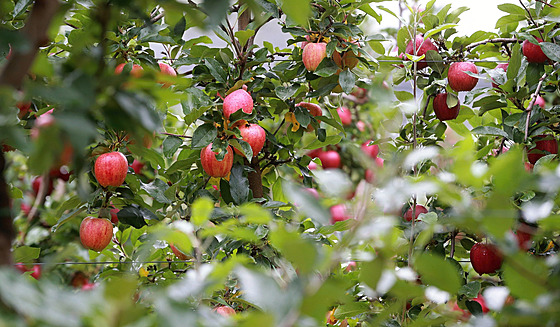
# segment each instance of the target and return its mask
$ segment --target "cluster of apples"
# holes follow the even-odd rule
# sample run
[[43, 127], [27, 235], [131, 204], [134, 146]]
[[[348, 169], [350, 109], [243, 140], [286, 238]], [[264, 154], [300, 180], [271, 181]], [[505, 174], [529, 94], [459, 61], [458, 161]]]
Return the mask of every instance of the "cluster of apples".
[[[201, 160], [201, 164], [206, 174], [212, 177], [227, 177], [232, 169], [234, 152], [240, 154], [242, 153], [235, 148], [233, 152], [230, 145], [227, 148], [227, 152], [222, 160], [217, 159], [218, 152], [211, 151], [213, 143], [202, 149], [200, 156]], [[244, 113], [251, 114], [254, 108], [254, 101], [249, 93], [245, 88], [241, 88], [232, 92], [223, 99], [223, 114], [225, 121], [229, 121], [230, 116], [235, 112], [241, 109]], [[251, 124], [244, 120], [240, 120], [232, 125], [238, 128], [243, 141], [247, 142], [250, 146], [253, 153], [253, 157], [257, 156], [264, 146], [266, 139], [266, 133], [264, 129], [257, 124]]]

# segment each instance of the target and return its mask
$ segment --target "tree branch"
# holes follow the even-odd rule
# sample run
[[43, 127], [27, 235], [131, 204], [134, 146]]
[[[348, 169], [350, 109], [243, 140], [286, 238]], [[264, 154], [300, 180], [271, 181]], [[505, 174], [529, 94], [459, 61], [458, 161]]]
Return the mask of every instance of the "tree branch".
[[536, 89], [535, 91], [532, 95], [531, 100], [527, 108], [527, 116], [525, 126], [525, 130], [524, 141], [527, 142], [528, 138], [529, 127], [531, 115], [534, 104], [541, 89], [544, 81], [548, 75], [546, 72], [540, 79]]
[[490, 39], [477, 42], [473, 43], [469, 45], [464, 48], [465, 51], [469, 51], [478, 46], [490, 43], [514, 43], [519, 42], [521, 41], [516, 38], [497, 38], [493, 39]]
[[41, 46], [45, 46], [48, 42], [48, 38], [47, 33], [49, 25], [57, 10], [59, 5], [58, 0], [37, 0], [34, 5], [25, 26], [20, 31], [22, 37], [28, 41], [30, 45], [28, 51], [24, 52], [14, 49], [12, 55], [5, 65], [0, 76], [0, 85], [6, 85], [11, 86], [17, 89], [21, 88], [24, 78], [30, 69]]

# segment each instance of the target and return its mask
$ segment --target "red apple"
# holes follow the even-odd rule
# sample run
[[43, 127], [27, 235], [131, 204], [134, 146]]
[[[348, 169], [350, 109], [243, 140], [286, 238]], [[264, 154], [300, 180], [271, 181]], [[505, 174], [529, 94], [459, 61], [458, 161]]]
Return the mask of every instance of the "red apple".
[[535, 232], [535, 228], [525, 223], [521, 223], [518, 227], [515, 234], [519, 249], [526, 251], [530, 249], [532, 244], [532, 240], [531, 242], [532, 237]]
[[106, 248], [111, 241], [113, 234], [113, 226], [111, 222], [107, 219], [102, 218], [86, 217], [81, 223], [79, 231], [80, 239], [83, 246], [89, 249], [99, 252]]
[[448, 72], [448, 81], [451, 88], [452, 89], [457, 92], [462, 91], [471, 91], [475, 87], [478, 82], [478, 78], [470, 76], [464, 72], [468, 71], [478, 75], [478, 70], [474, 63], [468, 62], [455, 62], [450, 65]]
[[545, 104], [545, 100], [542, 96], [538, 95], [534, 103], [534, 106], [539, 106], [543, 109], [545, 108], [546, 102]]
[[[265, 143], [266, 139], [266, 132], [262, 127], [257, 124], [244, 124], [238, 127], [243, 141], [249, 143], [253, 152], [253, 157], [257, 156], [262, 149]], [[234, 148], [235, 152], [241, 155], [242, 153], [238, 149]]]
[[[418, 218], [420, 214], [423, 214], [428, 213], [428, 209], [425, 206], [417, 204], [416, 207], [415, 211], [414, 216], [415, 221], [418, 221]], [[412, 221], [413, 213], [413, 212], [412, 208], [409, 208], [405, 213], [403, 217], [406, 221]]]
[[308, 43], [305, 47], [302, 53], [302, 60], [306, 69], [312, 72], [316, 70], [318, 66], [325, 57], [326, 59], [326, 43], [322, 42], [318, 43]]
[[319, 148], [312, 150], [307, 153], [308, 156], [312, 158], [320, 157], [319, 156], [320, 154], [324, 152], [322, 148]]
[[531, 173], [533, 169], [534, 165], [528, 162], [525, 162], [524, 165], [525, 170], [529, 173]]
[[384, 159], [377, 157], [376, 156], [375, 161], [374, 159], [376, 165], [380, 168], [382, 168], [384, 165]]
[[[42, 176], [38, 176], [33, 179], [32, 183], [32, 187], [34, 195], [37, 196], [39, 193], [39, 191], [43, 182], [43, 178]], [[54, 189], [53, 179], [49, 178], [48, 179], [48, 183], [45, 195], [50, 195]]]
[[311, 115], [315, 117], [323, 115], [322, 114], [322, 110], [320, 106], [316, 104], [312, 103], [305, 102], [301, 102], [297, 104], [296, 103], [296, 107], [302, 107], [308, 110]]
[[133, 170], [136, 175], [142, 174], [141, 173], [141, 172], [145, 164], [136, 159], [134, 159], [132, 164], [130, 165], [129, 165]]
[[111, 222], [116, 225], [117, 225], [119, 221], [118, 216], [118, 212], [121, 210], [113, 207], [110, 211], [111, 218]]
[[177, 248], [172, 244], [169, 244], [172, 251], [177, 257], [179, 260], [184, 261], [188, 259], [188, 256]]
[[213, 309], [217, 314], [218, 314], [225, 317], [233, 315], [237, 314], [236, 313], [234, 309], [228, 306], [219, 306]]
[[61, 166], [63, 167], [55, 168], [51, 169], [51, 170], [49, 173], [50, 178], [53, 179], [57, 178], [62, 180], [66, 183], [69, 179], [71, 174], [65, 166]]
[[351, 218], [348, 214], [347, 211], [346, 206], [343, 204], [338, 204], [340, 205], [335, 205], [331, 207], [330, 206], [331, 219], [331, 223], [335, 223], [341, 221], [347, 220]]
[[[342, 54], [335, 50], [332, 56], [333, 61], [337, 64], [337, 66], [343, 69], [346, 68], [352, 69], [356, 67], [359, 62], [359, 58], [358, 60], [359, 54], [358, 55], [358, 56], [354, 53], [350, 47], [348, 47]], [[357, 44], [355, 40], [350, 43]]]
[[347, 126], [351, 125], [352, 119], [352, 115], [350, 110], [346, 107], [339, 107], [338, 109], [337, 107], [337, 112], [340, 118], [341, 122], [343, 126]]
[[361, 132], [364, 132], [366, 128], [366, 124], [362, 121], [358, 121], [356, 124], [357, 129]]
[[251, 114], [253, 110], [254, 106], [253, 100], [251, 96], [248, 92], [243, 89], [239, 89], [227, 95], [223, 101], [223, 111], [225, 119], [229, 119], [230, 115], [239, 110], [240, 109], [247, 114]]
[[216, 158], [217, 152], [216, 153], [212, 151], [212, 143], [211, 143], [201, 151], [201, 163], [204, 170], [209, 176], [214, 177], [226, 177], [230, 173], [233, 163], [233, 153], [230, 146], [227, 147], [227, 152], [224, 157], [222, 161], [220, 161]]
[[433, 101], [433, 106], [436, 117], [441, 121], [450, 120], [457, 118], [460, 108], [460, 103], [459, 99], [457, 105], [451, 108], [447, 107], [447, 93], [441, 93], [436, 95]]
[[23, 273], [30, 271], [32, 271], [32, 273], [30, 275], [37, 280], [40, 279], [41, 275], [41, 265], [37, 264], [33, 265], [33, 267], [32, 268], [28, 268], [26, 265], [19, 263], [15, 265], [15, 267], [16, 269]]
[[322, 166], [324, 169], [335, 168], [340, 168], [341, 166], [341, 160], [340, 156], [338, 152], [333, 150], [323, 152], [317, 156], [321, 160]]
[[[501, 63], [496, 66], [496, 69], [501, 69], [505, 71], [507, 71], [507, 69], [509, 64], [507, 63]], [[498, 88], [500, 86], [494, 83], [492, 83], [492, 85], [494, 88]]]
[[558, 154], [558, 144], [555, 136], [542, 134], [534, 137], [536, 141], [535, 147], [530, 149], [527, 154], [529, 162], [534, 165], [540, 158], [548, 154]]
[[[433, 44], [430, 38], [425, 39], [420, 35], [416, 35], [414, 42], [410, 40], [406, 48], [405, 53], [418, 56], [426, 55], [427, 51], [431, 50], [438, 51], [437, 47]], [[422, 69], [427, 67], [426, 59], [424, 58], [417, 63], [417, 69]], [[416, 46], [416, 55], [414, 52], [414, 46]], [[404, 60], [409, 60], [406, 56]]]
[[31, 130], [31, 138], [34, 140], [38, 139], [41, 130], [50, 126], [53, 126], [55, 123], [55, 119], [53, 115], [52, 114], [52, 109], [37, 117], [37, 118], [32, 129]]
[[88, 291], [93, 289], [98, 286], [96, 285], [98, 284], [87, 282], [85, 283], [81, 286], [81, 290], [84, 291]]
[[476, 243], [470, 250], [470, 259], [474, 270], [481, 275], [487, 273], [485, 274], [490, 274], [494, 273], [501, 268], [503, 258], [497, 247], [491, 244], [480, 243]]
[[22, 202], [20, 205], [20, 209], [26, 217], [27, 216], [28, 216], [31, 210], [31, 206]]
[[306, 35], [305, 38], [308, 41], [303, 41], [300, 46], [302, 48], [300, 49], [304, 49], [306, 46], [306, 45], [310, 43], [311, 39], [310, 35]]
[[311, 170], [315, 170], [319, 167], [318, 166], [315, 162], [311, 161], [308, 166], [308, 169]]
[[354, 261], [350, 261], [347, 266], [346, 265], [345, 271], [348, 272], [356, 270], [357, 266], [356, 262]]
[[362, 152], [363, 152], [367, 155], [372, 158], [376, 158], [379, 152], [379, 146], [376, 144], [370, 145], [371, 142], [373, 142], [373, 140], [369, 140], [362, 143], [361, 148]]
[[[133, 65], [129, 74], [137, 78], [141, 77], [143, 74], [143, 69], [140, 65], [134, 64]], [[118, 65], [117, 65], [115, 69], [115, 74], [117, 75], [121, 74], [123, 70], [126, 63], [122, 63]]]
[[110, 186], [117, 187], [121, 186], [125, 180], [128, 170], [128, 163], [126, 157], [122, 153], [115, 151], [116, 152], [111, 152], [100, 155], [95, 162], [94, 167], [94, 173], [98, 182], [102, 187], [106, 187]]
[[[549, 59], [544, 53], [539, 45], [534, 44], [529, 41], [530, 40], [525, 40], [522, 44], [522, 51], [528, 62], [533, 63], [544, 63], [548, 61]], [[536, 38], [539, 43], [543, 42], [543, 40], [537, 37], [538, 38]]]
[[462, 309], [458, 306], [457, 302], [454, 302], [452, 309], [453, 311], [457, 311], [461, 313], [461, 316], [458, 318], [463, 321], [467, 321], [471, 315], [471, 313]]
[[[161, 63], [160, 61], [159, 66], [160, 70], [163, 75], [167, 75], [171, 76], [176, 77], [177, 75], [176, 71], [169, 65], [165, 63]], [[159, 82], [162, 83], [164, 87], [168, 87], [172, 85], [172, 83], [168, 82]]]
[[352, 95], [358, 99], [363, 99], [367, 98], [368, 95], [368, 91], [364, 88], [358, 87], [351, 92], [351, 96]]

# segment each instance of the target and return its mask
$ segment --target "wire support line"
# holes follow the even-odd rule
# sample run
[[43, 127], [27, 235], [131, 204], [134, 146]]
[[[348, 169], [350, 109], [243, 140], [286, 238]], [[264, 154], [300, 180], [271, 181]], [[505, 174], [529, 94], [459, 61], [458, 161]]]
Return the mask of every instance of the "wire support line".
[[160, 264], [183, 263], [191, 263], [195, 261], [194, 259], [192, 260], [185, 260], [163, 261], [110, 261], [88, 262], [59, 262], [55, 263], [45, 262], [27, 262], [25, 263], [21, 262], [12, 264], [13, 266], [36, 265], [97, 265], [120, 264]]

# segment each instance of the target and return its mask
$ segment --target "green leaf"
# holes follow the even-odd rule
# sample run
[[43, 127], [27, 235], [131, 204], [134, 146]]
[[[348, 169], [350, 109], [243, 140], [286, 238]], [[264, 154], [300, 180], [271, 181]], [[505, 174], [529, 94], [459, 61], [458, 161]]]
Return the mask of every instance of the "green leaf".
[[378, 24], [380, 24], [382, 20], [382, 16], [376, 13], [375, 10], [373, 10], [369, 4], [365, 4], [358, 7], [358, 9], [363, 11], [367, 14], [372, 17], [376, 20]]
[[212, 212], [214, 208], [214, 204], [209, 198], [205, 197], [201, 197], [194, 202], [192, 206], [192, 214], [190, 220], [192, 223], [198, 226], [202, 226], [209, 219]]
[[317, 255], [317, 250], [313, 244], [309, 239], [301, 237], [301, 235], [295, 231], [289, 232], [283, 229], [279, 229], [270, 233], [270, 242], [284, 257], [294, 265], [294, 268], [298, 269], [301, 274], [308, 274], [315, 270]]
[[499, 10], [504, 11], [504, 12], [516, 15], [525, 16], [526, 12], [524, 9], [514, 4], [504, 3], [505, 4], [500, 4], [497, 6]]
[[205, 62], [206, 68], [207, 66], [210, 71], [211, 75], [219, 82], [224, 83], [222, 84], [227, 84], [227, 77], [226, 70], [216, 59], [212, 58], [207, 58], [206, 57]]
[[441, 257], [429, 253], [423, 252], [415, 259], [414, 266], [425, 284], [431, 285], [448, 292], [454, 294], [458, 291], [461, 285], [461, 282], [458, 276], [456, 267], [450, 262]]
[[255, 35], [255, 32], [256, 31], [248, 29], [250, 30], [243, 30], [235, 32], [235, 37], [237, 37], [241, 45], [241, 46], [245, 46], [250, 38]]
[[173, 202], [165, 196], [165, 192], [169, 187], [166, 183], [161, 180], [156, 178], [151, 183], [147, 184], [140, 182], [141, 188], [157, 201], [160, 203], [165, 203], [170, 204]]
[[546, 56], [550, 59], [554, 61], [560, 61], [560, 45], [548, 42], [541, 42], [540, 45], [542, 50]]
[[14, 9], [12, 15], [13, 18], [15, 18], [22, 14], [32, 2], [32, 0], [20, 0], [15, 4]]
[[328, 58], [324, 58], [318, 66], [314, 73], [316, 75], [323, 77], [328, 77], [333, 75], [340, 69], [333, 60], [327, 57]]
[[132, 121], [131, 123], [138, 122], [146, 129], [150, 131], [158, 130], [162, 124], [159, 116], [155, 110], [155, 107], [151, 100], [145, 95], [139, 92], [132, 93], [128, 92], [117, 92], [114, 97], [123, 110], [127, 113]]
[[243, 165], [234, 165], [232, 169], [229, 182], [230, 188], [230, 193], [235, 204], [239, 205], [245, 202], [247, 202], [249, 194], [249, 183], [247, 177], [243, 173]]
[[292, 203], [297, 204], [298, 208], [302, 212], [314, 222], [316, 226], [321, 226], [326, 225], [330, 223], [330, 212], [323, 206], [319, 202], [315, 197], [308, 192], [302, 189], [291, 183], [284, 182], [283, 185], [284, 193]]
[[488, 135], [499, 136], [508, 138], [509, 137], [507, 133], [501, 129], [497, 128], [498, 127], [486, 126], [478, 126], [471, 130], [472, 134], [481, 135]]
[[39, 258], [39, 257], [41, 250], [40, 248], [36, 248], [27, 246], [22, 246], [15, 248], [13, 252], [14, 261], [17, 262], [21, 262], [26, 263], [31, 262]]
[[275, 92], [278, 97], [282, 100], [284, 101], [288, 99], [294, 95], [297, 91], [299, 87], [299, 85], [293, 84], [289, 86], [278, 86], [275, 88]]
[[427, 38], [444, 30], [456, 27], [458, 25], [456, 24], [443, 24], [445, 25], [441, 25], [433, 29], [428, 31], [424, 34], [424, 38]]
[[339, 78], [339, 83], [342, 89], [345, 93], [351, 93], [354, 87], [356, 82], [356, 78], [355, 74], [348, 69], [346, 69], [340, 73]]
[[194, 131], [192, 139], [191, 146], [193, 149], [198, 148], [202, 148], [208, 146], [217, 136], [217, 129], [212, 123], [207, 123], [200, 126]]
[[311, 117], [309, 111], [306, 109], [302, 109], [302, 107], [296, 107], [294, 111], [294, 114], [297, 121], [303, 126], [307, 126], [311, 121]]
[[503, 279], [510, 290], [512, 295], [521, 299], [531, 301], [535, 300], [538, 296], [545, 294], [549, 289], [547, 276], [549, 276], [548, 270], [545, 263], [542, 261], [525, 253], [519, 253], [504, 262], [503, 269]]
[[467, 296], [469, 298], [473, 298], [477, 297], [481, 289], [481, 283], [478, 281], [472, 281], [462, 286], [459, 290], [458, 294]]
[[362, 263], [359, 276], [359, 280], [364, 283], [371, 288], [375, 290], [376, 289], [384, 267], [384, 263], [380, 256], [371, 261], [366, 261]]
[[140, 209], [136, 207], [132, 206], [126, 206], [120, 210], [117, 214], [120, 223], [127, 224], [137, 229], [141, 228], [147, 224], [144, 219], [144, 215]]
[[230, 138], [229, 143], [231, 145], [236, 149], [242, 152], [245, 157], [249, 160], [251, 160], [254, 155], [251, 147], [250, 144], [245, 141], [237, 139], [231, 139]]
[[174, 136], [168, 136], [163, 142], [163, 151], [164, 155], [168, 158], [172, 158], [175, 153], [179, 148], [182, 145], [183, 141], [181, 138]]
[[201, 90], [196, 88], [189, 88], [184, 91], [184, 95], [186, 95], [186, 100], [182, 101], [181, 104], [185, 115], [184, 120], [187, 127], [194, 122], [203, 114], [210, 108], [213, 103], [209, 97]]
[[81, 207], [61, 216], [61, 217], [57, 222], [51, 229], [51, 232], [56, 232], [56, 231], [60, 226], [79, 214], [84, 211], [85, 211], [86, 207], [87, 206], [83, 205]]
[[173, 34], [178, 37], [182, 37], [185, 31], [186, 27], [186, 20], [184, 16], [182, 16], [180, 20], [177, 22], [173, 28]]
[[357, 316], [363, 313], [370, 311], [370, 307], [368, 302], [360, 301], [362, 302], [353, 302], [341, 305], [337, 307], [334, 313], [335, 318], [339, 319], [343, 319], [352, 317]]
[[148, 161], [153, 168], [156, 169], [165, 168], [165, 162], [163, 158], [160, 153], [159, 153], [153, 149], [149, 149], [140, 145], [134, 144], [130, 144], [127, 146], [131, 152], [144, 160]]
[[342, 136], [338, 135], [330, 135], [332, 136], [327, 136], [325, 140], [322, 142], [319, 140], [315, 140], [309, 144], [303, 147], [305, 149], [311, 150], [323, 147], [328, 145], [337, 144], [342, 140]]
[[310, 0], [284, 0], [281, 7], [283, 12], [292, 20], [301, 26], [308, 26], [308, 19], [311, 15], [311, 9]]

